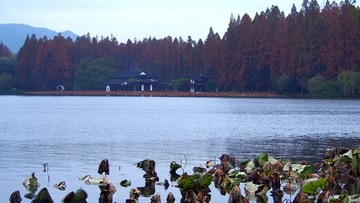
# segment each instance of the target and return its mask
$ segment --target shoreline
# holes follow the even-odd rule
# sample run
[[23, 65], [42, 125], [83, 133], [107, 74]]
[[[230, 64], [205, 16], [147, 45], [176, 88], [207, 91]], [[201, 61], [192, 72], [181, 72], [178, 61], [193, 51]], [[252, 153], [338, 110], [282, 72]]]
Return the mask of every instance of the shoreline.
[[164, 91], [158, 92], [124, 91], [112, 91], [108, 92], [104, 91], [36, 91], [34, 92], [27, 92], [18, 95], [41, 96], [137, 96], [160, 97], [227, 97], [258, 98], [286, 98], [282, 95], [279, 95], [274, 93], [262, 92], [193, 92], [195, 93], [189, 92], [176, 92]]

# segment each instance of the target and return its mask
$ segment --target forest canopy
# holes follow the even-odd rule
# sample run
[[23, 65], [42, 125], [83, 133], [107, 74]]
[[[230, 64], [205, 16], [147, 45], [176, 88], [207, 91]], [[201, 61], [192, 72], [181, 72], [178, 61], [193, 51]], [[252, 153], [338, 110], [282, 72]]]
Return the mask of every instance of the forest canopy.
[[203, 74], [212, 79], [212, 87], [210, 91], [226, 91], [261, 92], [272, 91], [284, 94], [310, 93], [316, 96], [359, 96], [360, 84], [358, 75], [360, 71], [360, 10], [348, 0], [339, 3], [327, 1], [322, 9], [316, 0], [304, 0], [301, 8], [297, 9], [294, 4], [287, 16], [276, 6], [256, 14], [253, 19], [247, 14], [240, 17], [231, 15], [227, 30], [222, 37], [211, 28], [206, 39], [195, 41], [190, 36], [186, 39], [169, 37], [158, 39], [152, 37], [119, 43], [115, 37], [91, 37], [89, 33], [74, 40], [59, 35], [50, 40], [46, 37], [28, 36], [15, 58], [4, 44], [0, 44], [0, 91], [5, 92], [15, 88], [30, 91], [56, 90], [57, 85], [61, 84], [68, 90], [95, 90], [106, 89], [101, 85], [106, 81], [113, 78], [121, 71], [140, 70], [149, 72], [163, 82], [168, 84], [195, 75]]

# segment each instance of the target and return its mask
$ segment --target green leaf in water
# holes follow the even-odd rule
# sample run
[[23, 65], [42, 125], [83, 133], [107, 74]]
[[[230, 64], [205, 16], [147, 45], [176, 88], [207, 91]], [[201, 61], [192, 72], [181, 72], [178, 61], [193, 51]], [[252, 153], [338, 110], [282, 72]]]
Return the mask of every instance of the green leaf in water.
[[199, 185], [200, 189], [204, 189], [208, 187], [211, 183], [212, 179], [212, 177], [209, 173], [205, 173], [200, 177], [199, 181]]
[[178, 187], [182, 190], [190, 190], [188, 189], [197, 190], [201, 190], [206, 188], [210, 185], [212, 180], [212, 176], [208, 173], [205, 173], [201, 175], [197, 173], [190, 175], [185, 174], [178, 179]]
[[261, 153], [257, 155], [255, 159], [255, 164], [256, 166], [260, 166], [263, 167], [265, 163], [266, 162], [270, 159], [268, 159], [268, 154], [266, 153]]
[[301, 171], [300, 174], [300, 178], [305, 179], [308, 174], [312, 173], [312, 169], [311, 165], [304, 165], [304, 166]]
[[301, 187], [301, 191], [307, 194], [311, 195], [315, 195], [318, 188], [324, 189], [325, 188], [326, 180], [322, 178], [318, 179], [319, 178], [314, 178], [310, 179], [307, 179], [303, 181], [303, 186]]
[[244, 170], [245, 172], [249, 172], [254, 169], [255, 169], [255, 165], [253, 161], [251, 160], [247, 160], [242, 162], [241, 161], [240, 165]]
[[349, 196], [346, 194], [342, 194], [337, 198], [334, 197], [330, 199], [330, 203], [336, 203], [340, 202], [345, 203], [349, 203], [350, 199], [349, 201]]
[[39, 191], [39, 192], [32, 201], [32, 203], [38, 203], [47, 202], [52, 203], [54, 202], [51, 197], [47, 189], [48, 188], [44, 188]]
[[120, 185], [124, 187], [128, 187], [131, 186], [131, 181], [125, 179], [125, 180], [122, 181], [121, 180]]
[[75, 193], [75, 197], [78, 202], [85, 202], [85, 200], [86, 200], [88, 196], [86, 191], [83, 189], [82, 188], [78, 189]]

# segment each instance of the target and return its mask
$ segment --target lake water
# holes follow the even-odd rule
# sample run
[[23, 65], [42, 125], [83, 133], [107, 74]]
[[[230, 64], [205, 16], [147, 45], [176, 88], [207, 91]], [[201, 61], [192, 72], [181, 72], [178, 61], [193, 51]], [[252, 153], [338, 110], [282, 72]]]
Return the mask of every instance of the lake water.
[[[0, 202], [6, 202], [12, 192], [19, 190], [22, 196], [28, 193], [21, 183], [34, 171], [41, 185], [39, 189], [47, 187], [54, 201], [58, 202], [70, 192], [82, 188], [88, 193], [88, 202], [98, 202], [100, 190], [97, 185], [87, 185], [77, 179], [88, 174], [94, 177], [100, 176], [97, 171], [100, 161], [107, 158], [110, 164], [110, 173], [109, 177], [117, 188], [113, 202], [125, 202], [129, 195], [130, 188], [145, 186], [143, 171], [135, 165], [145, 159], [153, 159], [156, 163], [156, 170], [161, 181], [170, 180], [169, 167], [171, 161], [182, 163], [185, 171], [191, 174], [193, 167], [204, 164], [206, 160], [214, 160], [219, 162], [218, 157], [223, 154], [229, 154], [235, 156], [237, 160], [254, 159], [258, 153], [267, 152], [275, 158], [287, 158], [294, 161], [299, 160], [319, 161], [328, 147], [360, 147], [360, 100], [320, 100], [286, 99], [222, 98], [133, 97], [82, 97], [60, 96], [0, 96], [0, 171], [1, 177]], [[155, 190], [160, 193], [164, 202], [169, 191], [175, 194], [176, 202], [180, 201], [179, 189], [175, 187], [176, 183], [172, 183], [166, 192], [161, 185], [156, 185]], [[212, 202], [216, 203], [227, 202], [229, 196], [223, 196], [212, 186]], [[67, 188], [63, 191], [55, 189], [53, 185], [65, 180]], [[132, 181], [132, 185], [127, 188], [120, 186], [119, 182], [126, 179]], [[43, 172], [43, 163], [48, 163], [50, 170]], [[140, 202], [150, 202], [150, 197], [141, 197]], [[31, 201], [23, 197], [23, 202]]]

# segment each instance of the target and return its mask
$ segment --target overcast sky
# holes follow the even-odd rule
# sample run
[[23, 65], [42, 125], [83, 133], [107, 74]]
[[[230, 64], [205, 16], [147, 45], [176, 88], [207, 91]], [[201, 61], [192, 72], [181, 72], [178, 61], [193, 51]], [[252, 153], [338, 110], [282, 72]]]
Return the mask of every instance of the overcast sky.
[[[169, 36], [174, 37], [181, 37], [185, 40], [190, 36], [196, 41], [200, 38], [204, 40], [206, 39], [210, 27], [222, 37], [226, 31], [231, 14], [243, 16], [246, 12], [252, 19], [257, 11], [259, 13], [276, 4], [287, 15], [290, 11], [294, 3], [298, 11], [301, 7], [303, 0], [194, 0], [97, 0], [3, 0], [0, 6], [0, 23], [22, 23], [37, 27], [45, 27], [58, 32], [70, 30], [76, 34], [81, 35], [88, 33], [92, 36], [115, 36], [119, 42], [125, 42], [129, 39], [132, 40], [135, 38], [139, 40], [150, 37], [163, 38]], [[327, 0], [318, 0], [319, 6], [323, 7]]]

